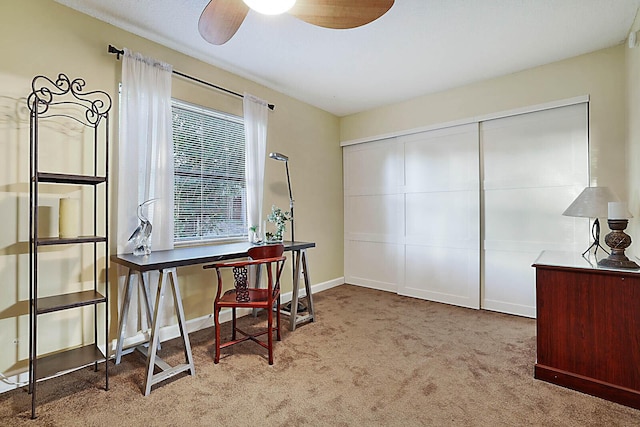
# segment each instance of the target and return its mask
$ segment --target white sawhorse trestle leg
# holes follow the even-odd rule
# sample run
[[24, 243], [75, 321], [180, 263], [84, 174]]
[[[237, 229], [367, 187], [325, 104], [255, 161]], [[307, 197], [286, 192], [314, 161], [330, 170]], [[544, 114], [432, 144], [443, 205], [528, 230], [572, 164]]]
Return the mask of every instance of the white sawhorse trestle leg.
[[[141, 281], [148, 317], [153, 318], [149, 340], [148, 350], [143, 344], [135, 348], [147, 356], [147, 371], [144, 395], [146, 396], [150, 394], [152, 386], [177, 374], [189, 370], [191, 375], [195, 375], [195, 371], [191, 349], [177, 277], [176, 268], [171, 268], [164, 270], [159, 270], [158, 286], [155, 305], [153, 311], [150, 309], [149, 292]], [[172, 367], [156, 355], [160, 348], [159, 333], [159, 317], [164, 301], [167, 275], [171, 287], [180, 333], [183, 340], [185, 358], [186, 362]], [[129, 306], [131, 287], [131, 279], [132, 271], [129, 270], [119, 329], [119, 334], [116, 352], [116, 363], [120, 363], [123, 341], [123, 337]], [[153, 374], [156, 366], [162, 370], [158, 373]]]
[[[133, 269], [128, 269], [127, 277], [124, 289], [124, 295], [122, 308], [120, 318], [115, 356], [115, 365], [120, 364], [123, 352], [124, 338], [133, 287], [132, 277], [136, 273]], [[144, 278], [144, 273], [138, 271], [138, 282], [143, 300], [149, 326], [150, 327], [153, 314], [151, 306], [150, 293], [148, 283]]]
[[[291, 303], [291, 312], [281, 310], [282, 313], [290, 316], [290, 330], [294, 331], [297, 325], [308, 322], [313, 322], [315, 318], [313, 300], [311, 289], [311, 282], [308, 270], [308, 266], [306, 253], [306, 249], [301, 249], [301, 250], [293, 252], [293, 266], [294, 270], [293, 277], [293, 293]], [[301, 272], [302, 272], [304, 280], [307, 304], [307, 314], [303, 315], [298, 315], [299, 287], [299, 281]]]

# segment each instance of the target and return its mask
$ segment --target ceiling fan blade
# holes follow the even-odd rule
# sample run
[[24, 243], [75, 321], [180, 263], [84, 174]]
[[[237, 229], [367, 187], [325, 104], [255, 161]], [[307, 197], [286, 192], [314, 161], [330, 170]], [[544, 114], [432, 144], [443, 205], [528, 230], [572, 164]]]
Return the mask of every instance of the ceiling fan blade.
[[297, 0], [295, 5], [290, 9], [288, 13], [307, 23], [326, 28], [337, 29], [346, 29], [355, 28], [370, 23], [384, 15], [394, 5], [394, 0]]
[[211, 0], [204, 9], [198, 21], [198, 29], [202, 37], [208, 42], [215, 45], [221, 45], [227, 42], [236, 32], [244, 20], [249, 10], [249, 9], [242, 0]]

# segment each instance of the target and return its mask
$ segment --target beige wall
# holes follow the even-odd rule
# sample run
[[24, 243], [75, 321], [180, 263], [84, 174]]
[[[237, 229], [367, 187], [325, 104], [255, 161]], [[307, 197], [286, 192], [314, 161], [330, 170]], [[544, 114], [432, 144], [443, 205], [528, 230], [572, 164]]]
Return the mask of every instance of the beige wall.
[[[0, 135], [2, 165], [0, 169], [0, 219], [4, 226], [0, 236], [0, 271], [4, 280], [0, 292], [0, 329], [1, 333], [0, 372], [6, 374], [25, 369], [28, 353], [28, 182], [29, 168], [28, 118], [23, 97], [29, 95], [32, 77], [39, 74], [53, 77], [62, 72], [72, 78], [83, 77], [88, 88], [108, 91], [114, 101], [112, 116], [111, 223], [111, 250], [115, 251], [115, 192], [117, 188], [117, 93], [121, 63], [107, 51], [108, 44], [131, 49], [172, 64], [176, 69], [241, 93], [247, 91], [276, 104], [275, 111], [270, 113], [267, 151], [279, 151], [289, 155], [291, 177], [296, 205], [296, 237], [301, 240], [316, 241], [317, 247], [309, 252], [311, 278], [316, 285], [343, 277], [343, 238], [342, 155], [339, 143], [339, 120], [335, 116], [252, 82], [111, 26], [48, 0], [31, 1], [3, 0], [0, 9]], [[213, 287], [211, 272], [194, 267], [179, 270], [187, 320], [204, 316], [211, 312]], [[242, 103], [240, 99], [175, 78], [174, 93], [177, 97], [241, 115]], [[265, 178], [264, 209], [267, 213], [273, 203], [285, 208], [288, 204], [285, 169], [281, 162], [267, 161]], [[75, 329], [72, 318], [63, 318], [50, 322], [58, 326], [43, 341], [42, 348], [52, 351], [60, 345], [76, 345], [84, 333]], [[85, 268], [70, 261], [75, 255], [61, 250], [44, 269], [53, 273], [62, 265], [71, 269]], [[117, 318], [116, 296], [112, 294], [111, 315], [111, 339], [116, 336]], [[291, 273], [285, 275], [284, 292], [291, 291]], [[60, 159], [65, 159], [66, 153], [60, 152]], [[112, 279], [112, 290], [118, 289]]]
[[626, 85], [625, 80], [625, 48], [623, 45], [505, 76], [422, 97], [341, 118], [341, 141], [355, 140], [495, 113], [586, 95], [590, 96], [590, 168], [592, 185], [606, 185], [612, 187], [622, 198], [626, 193], [626, 182], [624, 170], [626, 129], [625, 104]]
[[[631, 252], [637, 256], [640, 255], [640, 46], [637, 45], [634, 49], [625, 48], [626, 54], [627, 109], [626, 113], [628, 125], [627, 128], [628, 132], [627, 137], [628, 144], [627, 149], [628, 191], [628, 195], [629, 207], [634, 217], [631, 221], [627, 232], [635, 242], [630, 247]], [[640, 31], [640, 16], [636, 16], [636, 19], [632, 27], [632, 31]]]

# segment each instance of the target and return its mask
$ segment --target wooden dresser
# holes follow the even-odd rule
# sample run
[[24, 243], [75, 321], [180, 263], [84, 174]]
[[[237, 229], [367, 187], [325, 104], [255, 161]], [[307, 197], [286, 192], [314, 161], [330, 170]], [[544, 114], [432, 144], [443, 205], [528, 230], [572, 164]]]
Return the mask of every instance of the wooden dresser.
[[544, 251], [532, 266], [536, 268], [537, 318], [537, 360], [535, 366], [535, 378], [566, 387], [628, 406], [640, 409], [640, 272], [636, 270], [620, 270], [598, 268], [595, 260], [589, 261], [578, 254]]

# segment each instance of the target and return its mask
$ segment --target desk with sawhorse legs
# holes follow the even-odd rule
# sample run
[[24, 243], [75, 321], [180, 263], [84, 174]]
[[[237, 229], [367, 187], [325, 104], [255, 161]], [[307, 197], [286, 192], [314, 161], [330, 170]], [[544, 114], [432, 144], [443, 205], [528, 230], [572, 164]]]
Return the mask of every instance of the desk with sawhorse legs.
[[[178, 282], [176, 267], [203, 264], [247, 256], [247, 251], [252, 246], [249, 242], [228, 244], [179, 248], [171, 250], [153, 252], [147, 256], [135, 256], [131, 254], [112, 255], [111, 261], [128, 268], [123, 301], [120, 317], [115, 357], [115, 363], [119, 364], [122, 356], [124, 337], [133, 284], [132, 277], [137, 273], [139, 277], [139, 283], [147, 313], [147, 318], [152, 320], [148, 350], [142, 345], [135, 347], [147, 357], [147, 373], [144, 396], [149, 395], [152, 386], [177, 374], [186, 371], [193, 375], [195, 371]], [[315, 247], [315, 243], [303, 242], [284, 242], [285, 250], [293, 252], [293, 285], [291, 305], [291, 312], [281, 311], [290, 316], [290, 328], [293, 332], [298, 324], [314, 321], [314, 308], [307, 262], [306, 249]], [[172, 367], [157, 356], [159, 345], [159, 327], [158, 314], [161, 310], [164, 299], [167, 277], [172, 291], [179, 328], [185, 351], [185, 363]], [[159, 274], [155, 306], [151, 306], [148, 284], [144, 282], [143, 273], [157, 270]], [[307, 315], [298, 314], [299, 280], [301, 272], [303, 274], [307, 301]], [[157, 365], [162, 371], [154, 375], [154, 370]]]

